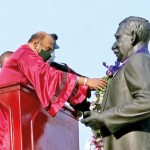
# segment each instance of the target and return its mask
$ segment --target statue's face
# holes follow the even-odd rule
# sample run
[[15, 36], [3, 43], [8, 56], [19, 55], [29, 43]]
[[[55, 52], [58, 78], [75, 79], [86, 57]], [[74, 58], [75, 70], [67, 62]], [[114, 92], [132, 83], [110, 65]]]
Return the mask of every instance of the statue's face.
[[126, 31], [128, 30], [123, 26], [125, 25], [120, 25], [116, 32], [114, 36], [115, 36], [116, 40], [112, 47], [112, 51], [113, 50], [115, 55], [116, 55], [118, 61], [122, 62], [127, 58], [129, 57], [132, 52], [133, 48], [132, 41], [132, 34], [128, 34], [130, 33]]

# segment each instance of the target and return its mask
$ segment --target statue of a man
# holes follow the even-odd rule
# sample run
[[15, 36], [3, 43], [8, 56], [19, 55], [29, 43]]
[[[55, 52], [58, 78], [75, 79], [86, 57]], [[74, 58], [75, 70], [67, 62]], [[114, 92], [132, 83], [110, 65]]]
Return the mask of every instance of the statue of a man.
[[150, 25], [149, 21], [143, 18], [130, 16], [132, 17], [126, 18], [120, 23], [115, 35], [116, 40], [112, 47], [112, 49], [115, 54], [117, 58], [122, 64], [119, 69], [113, 77], [110, 83], [107, 88], [103, 101], [102, 106], [102, 112], [90, 111], [86, 111], [84, 114], [85, 117], [81, 120], [81, 122], [95, 130], [100, 129], [102, 133], [104, 145], [104, 150], [150, 150], [150, 141], [149, 143], [150, 135], [150, 57], [148, 49], [148, 45], [150, 38]]

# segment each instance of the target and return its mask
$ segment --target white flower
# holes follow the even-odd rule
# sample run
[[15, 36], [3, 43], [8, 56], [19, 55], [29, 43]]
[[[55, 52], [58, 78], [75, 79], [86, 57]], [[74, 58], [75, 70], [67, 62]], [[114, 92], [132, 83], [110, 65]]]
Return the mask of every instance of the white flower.
[[[94, 150], [103, 150], [103, 143], [102, 138], [100, 132], [100, 130], [95, 130], [97, 131], [92, 130], [93, 134], [92, 140], [91, 144], [90, 142], [88, 143], [86, 149], [84, 150], [93, 150], [93, 146], [94, 146]], [[96, 98], [95, 100], [91, 102], [90, 110], [94, 110], [99, 112], [101, 111], [101, 107], [103, 99], [103, 97], [106, 91], [106, 88], [99, 90], [96, 91], [95, 96], [96, 94]], [[111, 78], [109, 77], [103, 77], [108, 81], [110, 81]], [[97, 136], [98, 135], [100, 136]]]

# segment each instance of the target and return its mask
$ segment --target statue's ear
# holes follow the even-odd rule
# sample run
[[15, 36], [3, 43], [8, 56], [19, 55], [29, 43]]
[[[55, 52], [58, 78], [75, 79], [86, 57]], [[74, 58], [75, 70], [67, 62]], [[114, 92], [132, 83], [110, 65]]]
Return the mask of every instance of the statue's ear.
[[132, 45], [135, 46], [139, 41], [138, 35], [134, 32], [136, 31], [132, 31], [131, 35], [132, 33]]

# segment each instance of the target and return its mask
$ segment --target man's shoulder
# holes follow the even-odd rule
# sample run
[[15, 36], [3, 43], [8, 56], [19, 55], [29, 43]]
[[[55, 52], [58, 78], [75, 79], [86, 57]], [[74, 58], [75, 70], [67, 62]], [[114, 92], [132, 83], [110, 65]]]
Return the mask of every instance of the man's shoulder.
[[37, 55], [37, 53], [32, 50], [28, 45], [29, 44], [23, 44], [25, 45], [21, 45], [14, 53], [14, 55], [19, 56], [17, 57], [22, 57], [32, 55]]
[[16, 51], [16, 52], [20, 52], [21, 53], [31, 51], [30, 47], [26, 44], [24, 44], [20, 46]]

